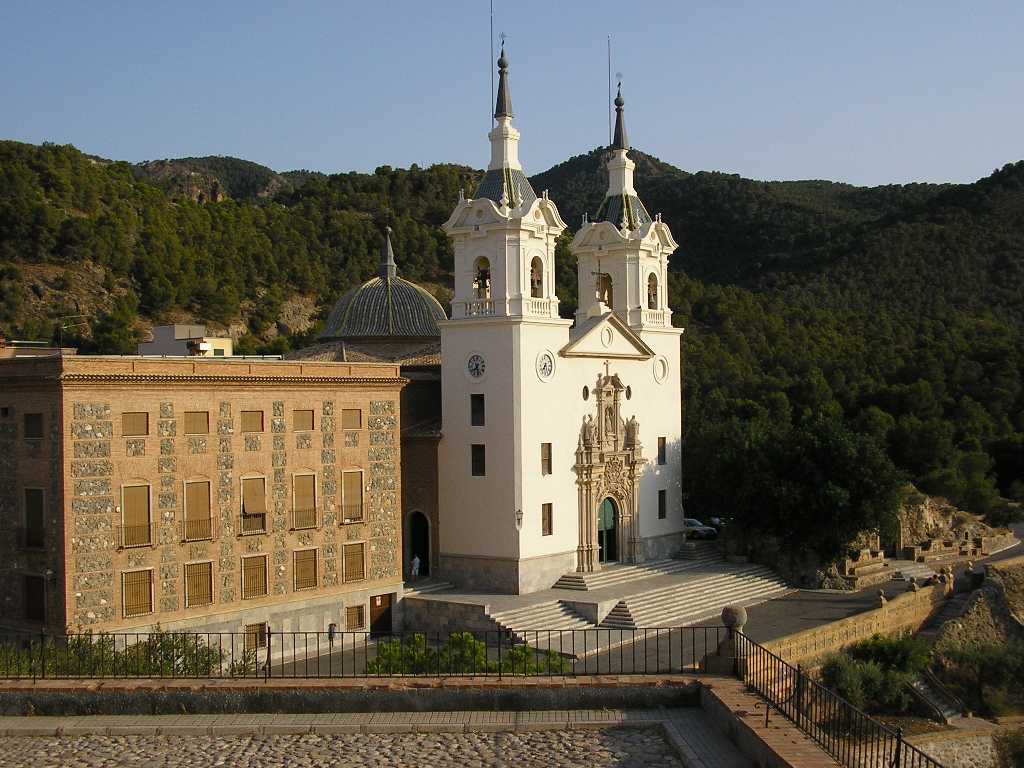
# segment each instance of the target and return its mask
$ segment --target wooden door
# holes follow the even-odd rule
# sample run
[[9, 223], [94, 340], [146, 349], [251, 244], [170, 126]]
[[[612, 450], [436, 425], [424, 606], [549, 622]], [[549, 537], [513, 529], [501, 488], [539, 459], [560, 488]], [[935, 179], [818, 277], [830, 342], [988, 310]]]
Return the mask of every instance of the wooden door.
[[370, 629], [372, 634], [389, 634], [392, 630], [392, 606], [395, 596], [392, 592], [391, 594], [371, 596], [370, 601]]

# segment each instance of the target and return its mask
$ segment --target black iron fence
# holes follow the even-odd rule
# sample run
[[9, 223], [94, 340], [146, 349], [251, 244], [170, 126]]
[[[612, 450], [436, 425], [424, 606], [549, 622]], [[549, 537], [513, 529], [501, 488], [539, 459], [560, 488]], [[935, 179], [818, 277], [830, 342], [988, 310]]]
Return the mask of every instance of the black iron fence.
[[459, 677], [554, 676], [665, 674], [701, 670], [704, 657], [715, 650], [727, 633], [724, 627], [499, 631], [417, 632], [378, 634], [367, 632], [282, 632], [260, 626], [262, 631], [222, 632], [79, 633], [63, 635], [19, 634], [0, 635], [0, 679], [201, 678]]
[[765, 699], [765, 718], [767, 726], [772, 708], [806, 733], [842, 765], [851, 768], [942, 768], [941, 764], [904, 740], [902, 729], [890, 727], [865, 713], [828, 688], [816, 681], [799, 666], [794, 666], [737, 631], [736, 636], [736, 675]]

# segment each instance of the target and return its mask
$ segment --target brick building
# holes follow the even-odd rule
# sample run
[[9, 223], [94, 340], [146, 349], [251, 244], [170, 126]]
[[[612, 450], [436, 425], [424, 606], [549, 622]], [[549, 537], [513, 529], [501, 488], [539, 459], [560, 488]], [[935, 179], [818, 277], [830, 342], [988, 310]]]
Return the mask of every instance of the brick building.
[[41, 631], [174, 629], [257, 632], [268, 622], [278, 631], [389, 628], [392, 607], [401, 596], [402, 566], [399, 418], [403, 381], [395, 364], [301, 362], [201, 358], [153, 359], [55, 356], [0, 360], [0, 555], [5, 573], [0, 580], [0, 620], [6, 629]]

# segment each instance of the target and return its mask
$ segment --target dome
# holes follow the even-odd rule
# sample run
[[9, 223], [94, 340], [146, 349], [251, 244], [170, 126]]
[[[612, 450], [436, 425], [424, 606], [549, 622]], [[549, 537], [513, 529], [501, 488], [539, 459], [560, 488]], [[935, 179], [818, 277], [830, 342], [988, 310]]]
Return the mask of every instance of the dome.
[[388, 227], [385, 237], [379, 274], [363, 284], [346, 292], [331, 311], [322, 334], [323, 339], [337, 338], [440, 337], [440, 331], [437, 323], [447, 317], [442, 305], [425, 289], [397, 275]]

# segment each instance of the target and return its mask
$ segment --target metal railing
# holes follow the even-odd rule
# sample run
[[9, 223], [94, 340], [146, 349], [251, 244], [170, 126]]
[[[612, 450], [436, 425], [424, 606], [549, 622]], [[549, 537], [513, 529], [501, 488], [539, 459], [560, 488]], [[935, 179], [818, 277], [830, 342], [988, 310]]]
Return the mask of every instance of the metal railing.
[[318, 512], [316, 508], [310, 509], [295, 509], [292, 513], [292, 530], [298, 530], [315, 529], [318, 525]]
[[24, 633], [0, 635], [0, 679], [191, 678], [459, 677], [553, 676], [666, 674], [701, 671], [704, 657], [715, 650], [726, 632], [725, 627], [696, 627], [657, 629], [611, 629], [376, 633], [371, 631], [279, 632], [269, 627], [263, 647], [254, 648], [252, 632], [220, 632], [83, 633], [58, 635]]
[[828, 688], [816, 681], [799, 666], [793, 666], [777, 655], [736, 631], [736, 675], [749, 687], [766, 699], [766, 726], [773, 708], [793, 723], [815, 741], [840, 764], [849, 768], [942, 768], [941, 764], [904, 740], [902, 729], [888, 726], [865, 713]]
[[211, 540], [215, 538], [215, 520], [211, 517], [206, 518], [192, 519], [186, 519], [181, 521], [181, 540], [184, 542], [190, 542], [206, 540]]
[[342, 523], [360, 522], [364, 521], [364, 506], [361, 502], [354, 504], [341, 504], [342, 516]]
[[264, 534], [267, 532], [267, 513], [256, 513], [252, 514], [243, 514], [238, 517], [238, 535], [242, 536]]
[[138, 525], [121, 525], [115, 526], [117, 538], [117, 548], [122, 549], [135, 547], [152, 546], [154, 541], [153, 532], [153, 523]]

